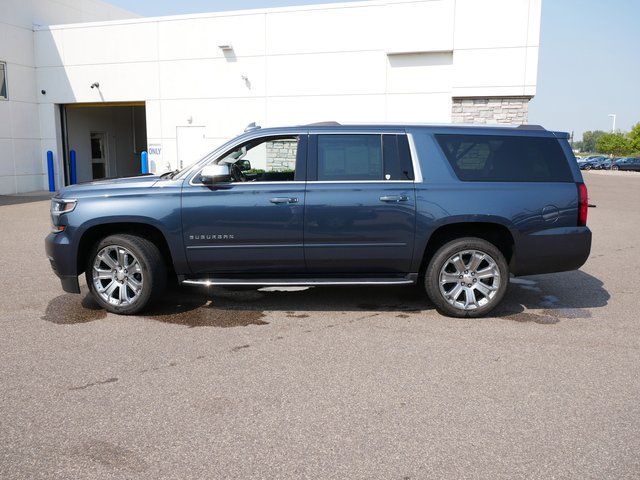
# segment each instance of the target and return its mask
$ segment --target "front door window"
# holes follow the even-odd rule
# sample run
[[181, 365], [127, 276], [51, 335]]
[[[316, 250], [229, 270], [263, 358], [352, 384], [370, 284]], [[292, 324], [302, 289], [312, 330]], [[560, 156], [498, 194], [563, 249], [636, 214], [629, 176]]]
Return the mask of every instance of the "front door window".
[[298, 149], [298, 137], [275, 137], [266, 139], [258, 139], [243, 145], [225, 155], [216, 163], [228, 163], [231, 167], [232, 178], [234, 182], [273, 182], [294, 181], [296, 177], [296, 164]]

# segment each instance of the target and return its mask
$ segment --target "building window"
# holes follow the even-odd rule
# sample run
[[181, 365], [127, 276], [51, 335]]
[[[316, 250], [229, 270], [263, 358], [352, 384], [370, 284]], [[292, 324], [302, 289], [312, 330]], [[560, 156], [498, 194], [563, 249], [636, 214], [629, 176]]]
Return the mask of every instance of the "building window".
[[7, 89], [6, 68], [6, 63], [4, 62], [0, 62], [0, 100], [6, 100], [7, 98]]

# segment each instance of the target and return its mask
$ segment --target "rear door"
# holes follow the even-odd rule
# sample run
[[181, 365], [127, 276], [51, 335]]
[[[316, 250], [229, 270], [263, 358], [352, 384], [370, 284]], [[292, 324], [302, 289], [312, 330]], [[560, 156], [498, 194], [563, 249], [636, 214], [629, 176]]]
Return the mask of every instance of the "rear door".
[[415, 204], [414, 173], [407, 138], [403, 131], [351, 133], [337, 130], [312, 134], [309, 138], [309, 145], [304, 227], [305, 258], [309, 273], [373, 274], [410, 273], [415, 229]]

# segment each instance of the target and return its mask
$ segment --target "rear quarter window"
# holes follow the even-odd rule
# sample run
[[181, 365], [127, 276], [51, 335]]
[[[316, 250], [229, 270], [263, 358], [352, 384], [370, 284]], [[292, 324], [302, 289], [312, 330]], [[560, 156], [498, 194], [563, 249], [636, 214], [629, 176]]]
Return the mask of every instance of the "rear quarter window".
[[490, 182], [573, 182], [573, 177], [564, 152], [557, 139], [549, 138], [514, 136], [447, 134], [436, 134], [436, 139], [457, 176], [461, 181]]

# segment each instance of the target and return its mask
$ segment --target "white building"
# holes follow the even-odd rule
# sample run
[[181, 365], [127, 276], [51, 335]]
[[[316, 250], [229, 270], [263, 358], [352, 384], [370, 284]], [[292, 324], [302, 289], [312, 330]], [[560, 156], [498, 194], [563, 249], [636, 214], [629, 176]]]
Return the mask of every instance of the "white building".
[[[141, 151], [149, 149], [152, 171], [162, 171], [186, 164], [244, 129], [251, 122], [271, 126], [331, 120], [342, 122], [429, 122], [526, 123], [527, 105], [536, 90], [541, 0], [387, 0], [151, 18], [140, 18], [96, 1], [65, 1], [81, 8], [58, 13], [50, 1], [33, 2], [33, 10], [20, 12], [21, 1], [10, 11], [14, 18], [0, 27], [9, 32], [10, 44], [0, 41], [0, 61], [6, 62], [6, 101], [0, 101], [0, 194], [44, 189], [47, 185], [46, 150], [54, 152], [57, 188], [69, 182], [69, 150], [77, 152], [77, 181], [139, 173]], [[55, 24], [88, 20], [92, 23]]]

